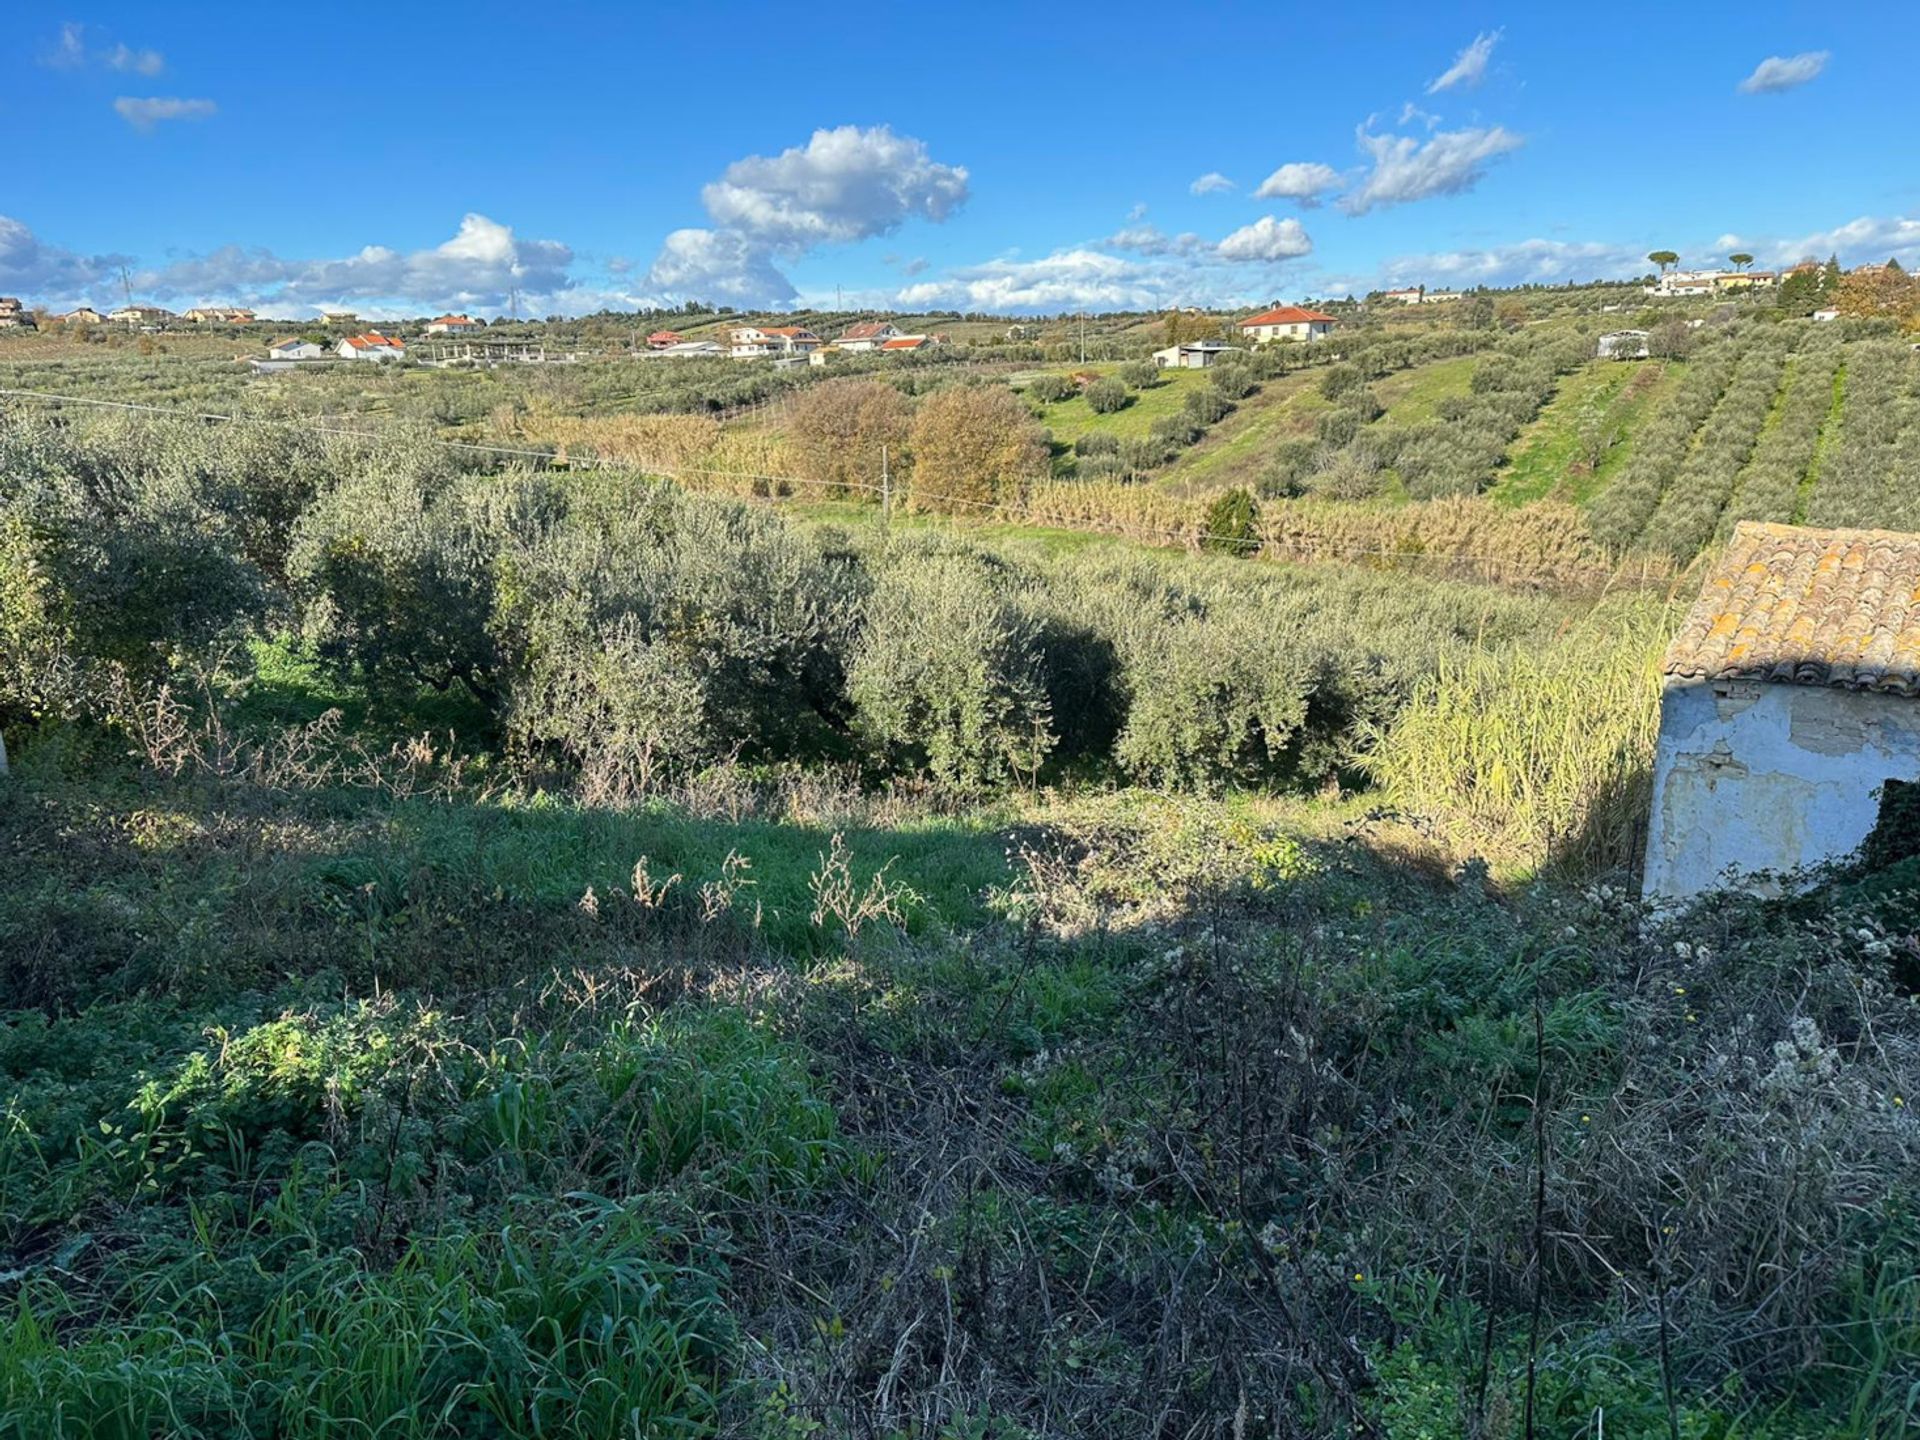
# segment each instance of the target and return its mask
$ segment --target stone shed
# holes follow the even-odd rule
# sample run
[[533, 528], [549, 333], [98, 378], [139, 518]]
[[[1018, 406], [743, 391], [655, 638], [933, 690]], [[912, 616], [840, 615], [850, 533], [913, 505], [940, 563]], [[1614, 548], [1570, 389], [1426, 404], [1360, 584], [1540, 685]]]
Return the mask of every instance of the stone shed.
[[1920, 535], [1867, 530], [1831, 530], [1742, 522], [1666, 654], [1644, 883], [1648, 898], [1674, 901], [1729, 883], [1753, 889], [1777, 888], [1767, 876], [1852, 855], [1873, 828], [1890, 784], [1920, 780]]

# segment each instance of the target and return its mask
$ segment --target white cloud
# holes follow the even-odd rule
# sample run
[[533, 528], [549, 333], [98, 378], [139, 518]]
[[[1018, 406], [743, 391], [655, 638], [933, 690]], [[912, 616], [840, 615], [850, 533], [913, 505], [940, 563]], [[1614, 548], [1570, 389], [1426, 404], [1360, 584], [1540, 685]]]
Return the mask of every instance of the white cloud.
[[211, 100], [174, 97], [123, 97], [114, 100], [114, 108], [129, 124], [142, 131], [150, 130], [158, 123], [177, 120], [196, 120], [210, 117], [217, 113], [217, 105]]
[[752, 156], [735, 162], [701, 191], [704, 205], [718, 225], [755, 238], [768, 248], [796, 254], [823, 243], [847, 243], [891, 232], [912, 217], [941, 222], [968, 198], [967, 170], [933, 161], [924, 141], [894, 134], [887, 126], [865, 129], [851, 125], [815, 131], [806, 146], [791, 148], [774, 157]]
[[1504, 31], [1496, 30], [1481, 33], [1458, 54], [1452, 66], [1427, 85], [1426, 93], [1430, 95], [1462, 85], [1472, 88], [1479, 85], [1483, 79], [1494, 47]]
[[1087, 309], [1151, 309], [1167, 303], [1170, 295], [1181, 293], [1171, 269], [1079, 247], [1033, 260], [1001, 259], [958, 269], [939, 279], [904, 287], [897, 295], [898, 304], [911, 308], [937, 307], [1001, 313], [1042, 312]]
[[58, 39], [52, 48], [41, 57], [41, 65], [56, 69], [79, 69], [96, 63], [112, 70], [151, 76], [159, 74], [165, 67], [164, 56], [156, 50], [131, 47], [123, 42], [98, 50], [89, 47], [86, 26], [77, 22], [67, 22], [61, 26]]
[[543, 313], [576, 306], [570, 247], [558, 241], [519, 239], [509, 227], [478, 214], [467, 214], [453, 237], [436, 247], [408, 252], [373, 244], [343, 258], [288, 259], [266, 249], [231, 245], [140, 272], [133, 283], [143, 295], [168, 303], [239, 303], [286, 312], [311, 312], [344, 304], [400, 315], [440, 309], [507, 310], [512, 293], [518, 292], [523, 313]]
[[1602, 242], [1569, 242], [1535, 238], [1508, 245], [1404, 256], [1391, 259], [1381, 266], [1380, 277], [1389, 285], [1428, 283], [1444, 288], [1562, 283], [1635, 277], [1648, 269], [1641, 248]]
[[792, 303], [797, 294], [792, 284], [774, 264], [769, 249], [737, 231], [687, 228], [670, 232], [648, 273], [646, 285], [666, 297], [724, 303], [743, 308], [774, 308]]
[[132, 256], [113, 254], [88, 256], [42, 242], [25, 223], [0, 214], [0, 292], [25, 295], [29, 300], [73, 301], [86, 298], [87, 292], [117, 275], [120, 265], [133, 263]]
[[104, 55], [104, 62], [110, 69], [150, 76], [159, 74], [165, 67], [164, 57], [158, 52], [150, 49], [134, 49], [120, 42]]
[[1737, 87], [1741, 93], [1752, 94], [1775, 93], [1792, 89], [1810, 82], [1822, 73], [1830, 57], [1829, 51], [1811, 51], [1788, 57], [1768, 57]]
[[1207, 241], [1191, 231], [1171, 236], [1151, 224], [1126, 227], [1100, 243], [1105, 247], [1150, 256], [1199, 253], [1207, 248]]
[[1189, 185], [1191, 195], [1199, 196], [1232, 191], [1235, 187], [1235, 182], [1218, 171], [1205, 174], [1197, 178]]
[[1222, 259], [1236, 263], [1255, 262], [1272, 263], [1300, 257], [1311, 253], [1314, 245], [1298, 219], [1291, 218], [1280, 220], [1268, 215], [1228, 235], [1214, 248]]
[[1497, 125], [1489, 127], [1437, 132], [1424, 141], [1410, 136], [1371, 133], [1363, 126], [1358, 133], [1359, 146], [1370, 156], [1373, 165], [1356, 188], [1342, 198], [1340, 205], [1351, 214], [1365, 214], [1372, 209], [1470, 190], [1482, 177], [1489, 162], [1524, 145], [1522, 137]]
[[1142, 220], [1148, 214], [1149, 208], [1145, 201], [1134, 203], [1129, 210], [1127, 220], [1129, 224], [1136, 223]]
[[1341, 177], [1332, 167], [1316, 162], [1292, 162], [1282, 165], [1270, 174], [1254, 192], [1257, 199], [1291, 199], [1306, 207], [1317, 205], [1321, 195], [1339, 186]]
[[1862, 217], [1841, 225], [1797, 238], [1748, 247], [1766, 255], [1771, 263], [1792, 263], [1805, 257], [1822, 258], [1836, 254], [1845, 265], [1883, 261], [1895, 257], [1907, 265], [1920, 264], [1920, 217]]
[[941, 222], [968, 199], [967, 169], [934, 161], [923, 141], [880, 127], [847, 126], [816, 130], [805, 146], [791, 148], [774, 157], [750, 156], [729, 165], [720, 178], [702, 188], [702, 202], [717, 226], [677, 230], [668, 236], [649, 273], [649, 283], [669, 298], [724, 300], [737, 305], [770, 306], [791, 304], [797, 293], [775, 258], [797, 258], [822, 245], [851, 243], [891, 233], [912, 218]]

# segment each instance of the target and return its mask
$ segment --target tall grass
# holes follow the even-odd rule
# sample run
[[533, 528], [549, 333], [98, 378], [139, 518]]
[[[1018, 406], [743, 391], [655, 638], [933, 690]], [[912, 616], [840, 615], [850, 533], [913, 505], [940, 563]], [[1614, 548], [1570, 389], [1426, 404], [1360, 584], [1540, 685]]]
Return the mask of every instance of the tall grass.
[[1591, 871], [1631, 865], [1646, 804], [1658, 712], [1657, 662], [1669, 625], [1667, 608], [1646, 600], [1608, 602], [1553, 648], [1480, 649], [1443, 664], [1376, 739], [1365, 765], [1396, 806], [1431, 823], [1453, 845], [1526, 870], [1554, 866]]

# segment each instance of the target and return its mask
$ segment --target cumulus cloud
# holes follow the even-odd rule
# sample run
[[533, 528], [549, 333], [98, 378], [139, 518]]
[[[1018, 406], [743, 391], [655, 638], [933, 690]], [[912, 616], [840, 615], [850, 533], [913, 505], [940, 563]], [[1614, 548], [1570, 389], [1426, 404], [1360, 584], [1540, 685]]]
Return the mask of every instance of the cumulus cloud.
[[1495, 30], [1481, 33], [1459, 53], [1451, 66], [1427, 86], [1426, 93], [1430, 95], [1460, 86], [1475, 87], [1483, 81], [1494, 47], [1504, 32]]
[[137, 290], [161, 302], [241, 303], [293, 313], [357, 304], [391, 313], [414, 313], [430, 309], [506, 310], [511, 292], [518, 292], [526, 308], [537, 312], [565, 308], [573, 296], [573, 250], [559, 241], [520, 239], [509, 226], [470, 212], [450, 239], [435, 247], [410, 252], [372, 244], [345, 258], [283, 258], [270, 250], [231, 245], [143, 271], [134, 279]]
[[884, 125], [868, 129], [851, 126], [816, 130], [806, 146], [791, 148], [774, 157], [751, 156], [730, 164], [720, 178], [704, 187], [701, 200], [719, 226], [751, 236], [777, 251], [800, 252], [824, 243], [845, 243], [889, 233], [911, 218], [943, 221], [968, 198], [968, 171], [934, 161], [922, 140], [897, 135]]
[[136, 49], [121, 43], [116, 45], [104, 55], [104, 62], [108, 67], [117, 71], [132, 72], [147, 76], [158, 75], [165, 67], [164, 57], [159, 52], [149, 49]]
[[1602, 242], [1571, 242], [1535, 238], [1508, 245], [1394, 257], [1381, 267], [1381, 278], [1388, 284], [1436, 283], [1445, 288], [1562, 283], [1634, 277], [1647, 269], [1642, 248]]
[[1270, 174], [1254, 192], [1257, 199], [1289, 199], [1307, 207], [1318, 205], [1320, 195], [1338, 187], [1341, 177], [1332, 167], [1316, 162], [1292, 162], [1282, 165]]
[[969, 198], [967, 169], [934, 160], [924, 141], [881, 127], [848, 126], [815, 130], [806, 145], [787, 149], [776, 156], [750, 156], [730, 164], [719, 178], [702, 188], [702, 201], [716, 226], [675, 231], [667, 238], [649, 273], [649, 282], [666, 298], [728, 299], [732, 304], [768, 306], [790, 304], [797, 293], [775, 260], [799, 257], [822, 245], [851, 243], [891, 233], [912, 219], [942, 222]]
[[1189, 186], [1190, 193], [1199, 196], [1232, 191], [1235, 187], [1235, 182], [1218, 171], [1207, 173], [1195, 179]]
[[74, 301], [86, 298], [86, 293], [116, 275], [120, 266], [133, 264], [133, 257], [119, 254], [85, 255], [41, 241], [24, 222], [0, 214], [0, 292], [25, 295], [37, 300]]
[[737, 231], [685, 227], [668, 234], [648, 273], [646, 285], [666, 297], [693, 297], [743, 308], [775, 308], [792, 303], [798, 293], [784, 274], [775, 266], [769, 249]]
[[1280, 220], [1268, 215], [1229, 234], [1214, 248], [1222, 259], [1236, 263], [1259, 262], [1272, 263], [1300, 257], [1311, 253], [1314, 245], [1298, 219], [1291, 218]]
[[136, 129], [146, 131], [163, 122], [179, 120], [196, 120], [210, 117], [217, 113], [217, 105], [210, 99], [170, 97], [122, 97], [114, 100], [114, 110]]
[[1372, 133], [1363, 126], [1358, 133], [1359, 146], [1370, 157], [1371, 167], [1358, 185], [1339, 201], [1343, 209], [1356, 216], [1377, 208], [1467, 191], [1479, 182], [1491, 161], [1522, 146], [1523, 138], [1499, 125], [1435, 133], [1424, 141], [1412, 136]]
[[1032, 260], [1000, 259], [954, 271], [939, 279], [904, 287], [896, 298], [901, 306], [911, 308], [943, 307], [1004, 313], [1040, 313], [1082, 309], [1148, 309], [1163, 305], [1180, 290], [1171, 270], [1088, 248], [1075, 248]]
[[1813, 80], [1822, 73], [1830, 57], [1829, 51], [1811, 51], [1788, 57], [1775, 56], [1764, 59], [1738, 87], [1740, 93], [1753, 94], [1776, 93], [1796, 88]]

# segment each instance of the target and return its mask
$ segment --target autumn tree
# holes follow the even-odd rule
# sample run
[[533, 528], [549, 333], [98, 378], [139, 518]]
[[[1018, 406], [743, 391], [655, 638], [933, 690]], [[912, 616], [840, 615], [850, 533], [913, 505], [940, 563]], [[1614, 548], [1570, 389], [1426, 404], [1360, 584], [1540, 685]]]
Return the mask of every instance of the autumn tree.
[[1839, 283], [1833, 304], [1842, 315], [1852, 318], [1889, 318], [1908, 330], [1920, 330], [1920, 284], [1893, 262], [1885, 266], [1858, 270], [1846, 275]]
[[911, 423], [911, 404], [895, 387], [880, 381], [849, 378], [824, 382], [804, 392], [794, 404], [787, 436], [794, 466], [802, 477], [822, 482], [831, 494], [860, 493], [860, 487], [878, 485], [881, 473], [882, 447], [886, 447], [889, 472], [897, 480], [902, 474], [907, 461], [906, 445]]
[[924, 399], [910, 429], [909, 444], [915, 458], [912, 492], [913, 503], [919, 508], [949, 510], [978, 505], [993, 505], [1019, 500], [1029, 482], [1045, 475], [1050, 455], [1044, 432], [1017, 397], [1002, 386], [961, 384], [944, 387]]

